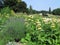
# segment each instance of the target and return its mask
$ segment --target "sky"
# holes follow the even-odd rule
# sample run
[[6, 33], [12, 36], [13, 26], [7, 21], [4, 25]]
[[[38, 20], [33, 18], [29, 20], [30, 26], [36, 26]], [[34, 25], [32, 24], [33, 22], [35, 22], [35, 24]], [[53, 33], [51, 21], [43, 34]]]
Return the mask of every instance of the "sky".
[[21, 1], [25, 1], [27, 5], [28, 9], [30, 5], [31, 5], [33, 9], [40, 11], [40, 10], [44, 10], [48, 11], [50, 6], [51, 8], [51, 10], [58, 8], [60, 8], [60, 0], [23, 0]]

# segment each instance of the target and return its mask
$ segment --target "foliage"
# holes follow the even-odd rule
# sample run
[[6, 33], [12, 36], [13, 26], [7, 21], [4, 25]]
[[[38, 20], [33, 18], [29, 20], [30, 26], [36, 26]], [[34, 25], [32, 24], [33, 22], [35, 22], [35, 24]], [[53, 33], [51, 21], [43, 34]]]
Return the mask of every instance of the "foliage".
[[60, 15], [60, 8], [56, 8], [58, 9], [55, 9], [51, 12], [55, 15]]
[[[2, 30], [4, 30], [3, 33], [5, 36], [6, 37], [10, 37], [8, 39], [15, 40], [19, 40], [25, 36], [25, 29], [24, 24], [24, 20], [25, 19], [21, 18], [12, 17], [10, 18], [6, 21], [5, 28]], [[22, 35], [21, 36], [21, 34], [22, 34]], [[11, 39], [11, 38], [12, 38], [13, 39]]]
[[27, 5], [24, 1], [18, 0], [19, 1], [15, 0], [5, 0], [5, 6], [7, 6], [14, 10], [16, 12], [26, 12]]
[[[11, 17], [11, 12], [10, 8], [6, 7], [2, 9], [1, 8], [0, 15], [0, 31], [5, 27], [3, 26], [5, 23], [5, 22], [9, 17], [10, 15]], [[7, 10], [8, 10], [8, 11], [7, 12]]]
[[27, 4], [23, 1], [20, 2], [16, 5], [15, 12], [24, 12], [22, 13], [26, 12]]
[[[19, 18], [13, 14], [14, 12], [11, 11], [11, 9], [8, 7], [3, 8], [0, 13], [0, 45], [5, 45], [7, 42], [15, 40], [16, 42], [17, 38], [19, 38], [19, 41], [20, 39], [25, 36], [25, 27], [24, 27], [24, 24], [23, 24], [24, 22], [23, 21], [25, 20], [23, 18], [20, 18], [20, 17]], [[11, 15], [14, 15], [14, 16], [11, 16]], [[13, 29], [13, 27], [16, 29]], [[23, 34], [20, 36], [20, 34]], [[11, 23], [13, 23], [12, 25]], [[22, 31], [23, 29], [24, 31]], [[17, 24], [19, 24], [17, 25]], [[8, 11], [7, 11], [8, 10]], [[14, 21], [15, 21], [15, 22]], [[15, 24], [14, 24], [15, 23]], [[21, 27], [21, 28], [20, 28]], [[12, 29], [13, 29], [13, 30]], [[20, 32], [21, 32], [21, 33]], [[15, 35], [16, 34], [16, 35]], [[19, 35], [18, 34], [19, 34]], [[15, 37], [14, 37], [15, 36]]]
[[8, 7], [6, 7], [0, 10], [2, 11], [1, 12], [0, 11], [1, 15], [7, 16], [5, 15], [10, 15], [11, 17], [11, 9]]
[[[26, 23], [26, 37], [21, 40], [24, 44], [22, 45], [59, 45], [59, 40], [60, 36], [59, 38], [60, 33], [59, 28], [60, 30], [60, 25], [59, 27], [60, 24], [55, 21], [54, 22], [52, 18], [52, 20], [46, 18], [46, 20], [41, 18], [42, 17], [36, 16], [36, 17], [31, 15], [27, 17], [26, 20], [27, 20]], [[38, 18], [37, 19], [37, 17], [38, 17]], [[28, 42], [29, 42], [29, 43], [28, 44]]]
[[[22, 43], [23, 45], [59, 45], [60, 44], [60, 23], [59, 21], [58, 18], [55, 17], [55, 18], [54, 17], [52, 18], [52, 17], [44, 17], [37, 14], [37, 15], [35, 14], [35, 15], [29, 15], [28, 16], [23, 14], [16, 14], [14, 16], [10, 16], [13, 15], [14, 12], [11, 13], [10, 11], [11, 11], [8, 7], [7, 8], [4, 8], [1, 10], [1, 12], [0, 12], [0, 45], [4, 45], [9, 42], [8, 42], [13, 41], [13, 42], [16, 41], [16, 38], [17, 40], [20, 40], [21, 43]], [[10, 14], [7, 16], [7, 14]], [[8, 10], [8, 13], [7, 10]], [[3, 10], [3, 9], [5, 9]], [[24, 19], [26, 19], [24, 20]], [[20, 39], [21, 39], [21, 40]]]
[[22, 1], [20, 0], [4, 0], [4, 5], [7, 6], [11, 7], [14, 6], [20, 2]]

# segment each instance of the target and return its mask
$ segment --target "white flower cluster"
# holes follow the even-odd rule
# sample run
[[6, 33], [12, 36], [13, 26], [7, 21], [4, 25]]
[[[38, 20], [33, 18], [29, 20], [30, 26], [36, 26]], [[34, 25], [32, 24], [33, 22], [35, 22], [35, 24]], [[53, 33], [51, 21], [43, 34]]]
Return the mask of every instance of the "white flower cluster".
[[53, 20], [50, 18], [43, 18], [43, 21], [47, 23]]

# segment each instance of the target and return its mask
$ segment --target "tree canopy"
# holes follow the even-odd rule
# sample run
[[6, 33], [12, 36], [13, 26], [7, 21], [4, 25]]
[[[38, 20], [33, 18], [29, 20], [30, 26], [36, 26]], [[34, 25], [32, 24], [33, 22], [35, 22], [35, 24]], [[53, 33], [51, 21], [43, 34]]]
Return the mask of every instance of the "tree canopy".
[[56, 8], [58, 9], [55, 9], [51, 12], [55, 15], [60, 15], [60, 8]]
[[18, 0], [6, 0], [4, 1], [5, 5], [4, 3], [5, 7], [7, 6], [14, 10], [16, 12], [25, 12], [27, 7], [27, 5], [24, 1]]

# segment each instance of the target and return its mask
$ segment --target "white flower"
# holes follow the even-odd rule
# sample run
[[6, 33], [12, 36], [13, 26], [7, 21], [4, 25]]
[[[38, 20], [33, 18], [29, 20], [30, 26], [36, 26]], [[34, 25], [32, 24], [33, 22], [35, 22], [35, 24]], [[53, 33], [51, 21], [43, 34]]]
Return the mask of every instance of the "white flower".
[[43, 21], [47, 23], [52, 21], [52, 19], [50, 18], [45, 18]]

